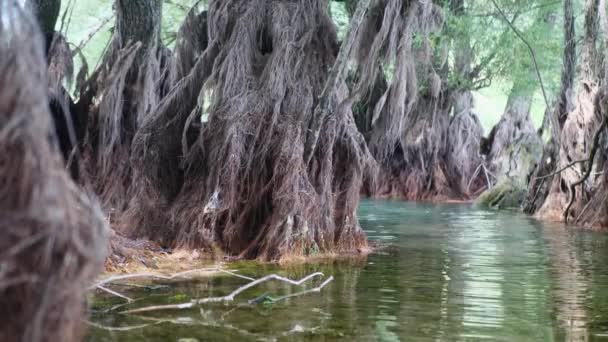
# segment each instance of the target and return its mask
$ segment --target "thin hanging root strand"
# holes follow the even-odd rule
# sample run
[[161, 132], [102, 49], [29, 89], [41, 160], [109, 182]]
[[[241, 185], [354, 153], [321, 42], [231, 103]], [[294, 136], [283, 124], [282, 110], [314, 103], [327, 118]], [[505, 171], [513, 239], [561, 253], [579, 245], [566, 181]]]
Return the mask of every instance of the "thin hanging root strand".
[[[273, 274], [254, 280], [238, 288], [226, 296], [216, 297], [210, 297], [198, 299], [194, 299], [189, 302], [178, 304], [163, 305], [149, 306], [130, 310], [122, 311], [121, 314], [131, 314], [156, 311], [169, 310], [176, 310], [189, 309], [199, 305], [207, 303], [228, 302], [234, 301], [236, 296], [245, 291], [262, 283], [272, 280], [276, 280], [293, 285], [299, 286], [308, 281], [316, 277], [322, 277], [325, 275], [320, 272], [315, 272], [299, 280], [293, 280]], [[317, 287], [292, 294], [275, 298], [266, 297], [273, 302], [276, 302], [303, 295], [315, 292], [319, 292], [333, 280], [333, 276], [329, 276], [322, 284]], [[251, 299], [248, 303], [252, 303]]]

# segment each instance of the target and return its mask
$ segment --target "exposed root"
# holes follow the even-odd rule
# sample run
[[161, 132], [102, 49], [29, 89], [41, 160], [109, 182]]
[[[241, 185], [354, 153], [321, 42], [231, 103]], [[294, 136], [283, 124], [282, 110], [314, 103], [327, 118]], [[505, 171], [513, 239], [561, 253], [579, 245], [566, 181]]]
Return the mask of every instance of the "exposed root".
[[[348, 106], [337, 106], [322, 125], [310, 164], [306, 162], [304, 148], [309, 140], [307, 130], [315, 120], [318, 97], [328, 78], [327, 71], [335, 64], [337, 43], [333, 22], [329, 19], [326, 0], [300, 0], [293, 2], [279, 2], [260, 0], [246, 2], [232, 0], [209, 2], [209, 45], [188, 76], [182, 79], [136, 137], [134, 151], [145, 151], [134, 156], [146, 184], [161, 206], [167, 205], [167, 216], [133, 231], [135, 236], [152, 238], [167, 246], [204, 249], [208, 252], [219, 250], [236, 257], [274, 260], [293, 255], [309, 255], [339, 251], [353, 251], [366, 248], [366, 239], [356, 220], [359, 191], [364, 176], [370, 172], [371, 159], [362, 136], [358, 133]], [[206, 93], [212, 97], [209, 118], [196, 142], [186, 148], [181, 144], [188, 128], [186, 124], [195, 115], [196, 101], [205, 81], [209, 86]], [[347, 98], [347, 90], [342, 81], [329, 95], [331, 103], [342, 104]], [[130, 210], [125, 222], [146, 222], [146, 214], [139, 210]]]
[[86, 285], [100, 270], [105, 257], [106, 225], [98, 205], [81, 191], [71, 180], [65, 169], [59, 150], [48, 107], [46, 68], [42, 38], [32, 18], [25, 14], [14, 1], [0, 1], [0, 95], [0, 265], [0, 304], [4, 314], [0, 323], [0, 341], [78, 341], [82, 331], [80, 327]]
[[559, 156], [559, 170], [564, 169], [553, 177], [549, 193], [543, 205], [536, 214], [540, 217], [548, 220], [559, 221], [565, 219], [564, 212], [568, 207], [568, 216], [577, 217], [589, 199], [591, 188], [586, 185], [575, 197], [571, 191], [571, 185], [577, 183], [586, 172], [588, 168], [594, 169], [593, 165], [588, 163], [576, 163], [570, 166], [573, 162], [581, 160], [589, 160], [592, 145], [585, 142], [592, 142], [598, 130], [594, 128], [599, 121], [598, 112], [598, 87], [582, 86], [579, 90], [575, 110], [569, 114], [562, 132]]
[[99, 195], [105, 210], [114, 210], [121, 214], [134, 194], [135, 182], [132, 168], [129, 162], [133, 137], [144, 119], [152, 109], [156, 107], [161, 97], [161, 76], [166, 63], [162, 64], [163, 50], [160, 46], [160, 38], [161, 0], [148, 1], [120, 0], [117, 4], [117, 21], [112, 41], [100, 67], [95, 71], [81, 92], [81, 101], [92, 104], [86, 111], [90, 112], [87, 137], [83, 154], [85, 184]]

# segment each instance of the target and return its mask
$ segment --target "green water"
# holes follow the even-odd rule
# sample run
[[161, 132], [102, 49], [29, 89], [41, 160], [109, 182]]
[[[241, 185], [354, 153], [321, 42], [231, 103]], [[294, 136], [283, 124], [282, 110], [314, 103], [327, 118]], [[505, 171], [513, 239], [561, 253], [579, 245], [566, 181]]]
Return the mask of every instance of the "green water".
[[[318, 265], [302, 265], [285, 268], [247, 264], [232, 264], [241, 274], [258, 277], [275, 272], [296, 279], [317, 270], [336, 279], [320, 292], [273, 304], [246, 305], [248, 300], [267, 292], [274, 296], [300, 291], [299, 287], [273, 282], [245, 292], [234, 303], [206, 305], [192, 310], [166, 311], [139, 316], [103, 313], [103, 309], [122, 302], [117, 298], [97, 297], [91, 321], [107, 327], [121, 328], [147, 325], [126, 331], [91, 328], [87, 341], [217, 341], [281, 340], [412, 341], [571, 341], [608, 339], [608, 240], [606, 235], [567, 229], [562, 226], [542, 224], [519, 214], [477, 210], [465, 205], [439, 205], [392, 202], [363, 202], [360, 211], [360, 221], [371, 239], [387, 242], [392, 246], [362, 260], [336, 261]], [[248, 281], [228, 276], [221, 276], [151, 289], [117, 288], [134, 298], [142, 298], [129, 307], [182, 302], [192, 298], [225, 295]], [[313, 286], [320, 284], [320, 279], [312, 282]]]

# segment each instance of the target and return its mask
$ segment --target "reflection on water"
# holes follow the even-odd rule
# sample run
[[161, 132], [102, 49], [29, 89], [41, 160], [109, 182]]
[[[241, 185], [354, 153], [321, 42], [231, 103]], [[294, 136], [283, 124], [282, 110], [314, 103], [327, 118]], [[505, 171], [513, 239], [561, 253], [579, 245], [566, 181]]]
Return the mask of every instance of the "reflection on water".
[[[260, 276], [276, 272], [296, 279], [317, 270], [335, 276], [335, 280], [319, 294], [314, 294], [271, 305], [247, 306], [247, 300], [266, 293], [275, 295], [292, 293], [300, 289], [281, 283], [272, 283], [247, 291], [236, 303], [208, 305], [197, 309], [132, 316], [104, 313], [105, 309], [120, 302], [117, 298], [97, 297], [92, 321], [109, 328], [140, 327], [125, 331], [92, 328], [87, 339], [91, 341], [207, 341], [275, 340], [448, 341], [492, 340], [507, 341], [582, 341], [608, 337], [608, 235], [572, 230], [559, 225], [544, 225], [516, 213], [477, 210], [465, 205], [441, 205], [392, 202], [363, 202], [360, 212], [360, 219], [370, 238], [390, 243], [390, 247], [361, 260], [335, 261], [322, 264], [291, 266], [286, 268], [270, 265], [235, 264], [242, 274]], [[140, 298], [132, 307], [180, 302], [193, 298], [223, 295], [243, 284], [242, 279], [222, 275], [216, 278], [180, 283], [156, 289], [120, 288], [131, 297]]]

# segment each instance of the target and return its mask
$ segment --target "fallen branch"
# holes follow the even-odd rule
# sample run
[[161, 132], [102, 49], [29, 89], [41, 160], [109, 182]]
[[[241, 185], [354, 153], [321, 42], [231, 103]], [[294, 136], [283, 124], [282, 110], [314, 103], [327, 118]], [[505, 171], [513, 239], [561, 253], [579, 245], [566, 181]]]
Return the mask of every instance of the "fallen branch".
[[89, 325], [96, 328], [108, 331], [117, 331], [122, 332], [140, 329], [150, 326], [159, 324], [164, 323], [160, 321], [152, 323], [142, 324], [133, 326], [117, 327], [112, 327], [106, 326], [99, 324], [86, 320], [84, 322]]
[[120, 293], [107, 288], [103, 286], [100, 285], [95, 288], [97, 288], [113, 295], [124, 299], [128, 301], [126, 302], [133, 302], [133, 299]]
[[[238, 288], [226, 296], [202, 298], [203, 299], [194, 299], [189, 302], [179, 304], [159, 305], [144, 307], [136, 309], [127, 310], [120, 313], [129, 314], [165, 310], [174, 310], [189, 309], [201, 304], [208, 303], [215, 303], [220, 302], [233, 301], [236, 296], [248, 289], [265, 282], [272, 280], [277, 280], [298, 286], [315, 277], [322, 276], [324, 274], [320, 272], [316, 272], [305, 277], [299, 280], [293, 280], [273, 274], [254, 280]], [[304, 293], [315, 292], [319, 292], [321, 288], [328, 284], [334, 277], [329, 277], [320, 287], [302, 292]], [[277, 300], [282, 300], [288, 298], [278, 297]]]
[[227, 274], [244, 279], [252, 281], [256, 279], [254, 279], [246, 276], [240, 275], [231, 271], [218, 268], [200, 268], [202, 269], [197, 269], [185, 271], [170, 275], [165, 275], [153, 273], [140, 273], [123, 275], [113, 276], [106, 278], [91, 286], [89, 289], [97, 288], [106, 284], [128, 279], [145, 278], [167, 280], [174, 280], [185, 276], [190, 274], [204, 272], [212, 272], [223, 273]]
[[[334, 280], [333, 276], [328, 277], [322, 284], [317, 287], [310, 289], [291, 294], [277, 297], [266, 296], [262, 297], [262, 303], [264, 300], [268, 300], [274, 303], [285, 300], [291, 298], [297, 297], [311, 293], [317, 292], [317, 293], [321, 291], [324, 287]], [[249, 303], [252, 304], [259, 302], [261, 298], [255, 298], [257, 299], [250, 300]]]
[[578, 164], [583, 163], [588, 161], [588, 159], [584, 159], [580, 160], [574, 161], [570, 163], [562, 168], [550, 174], [543, 176], [536, 177], [533, 179], [537, 180], [540, 180], [552, 177]]
[[[217, 268], [204, 268], [202, 269], [198, 269], [190, 270], [166, 276], [152, 273], [145, 273], [125, 275], [113, 276], [100, 281], [89, 288], [90, 289], [98, 289], [120, 298], [125, 299], [128, 303], [132, 303], [134, 299], [106, 287], [103, 285], [114, 283], [121, 280], [140, 278], [149, 278], [165, 280], [173, 280], [193, 273], [206, 272], [212, 272], [223, 273], [251, 281], [256, 280], [246, 276], [240, 275], [230, 271]], [[114, 284], [118, 286], [122, 284]]]

